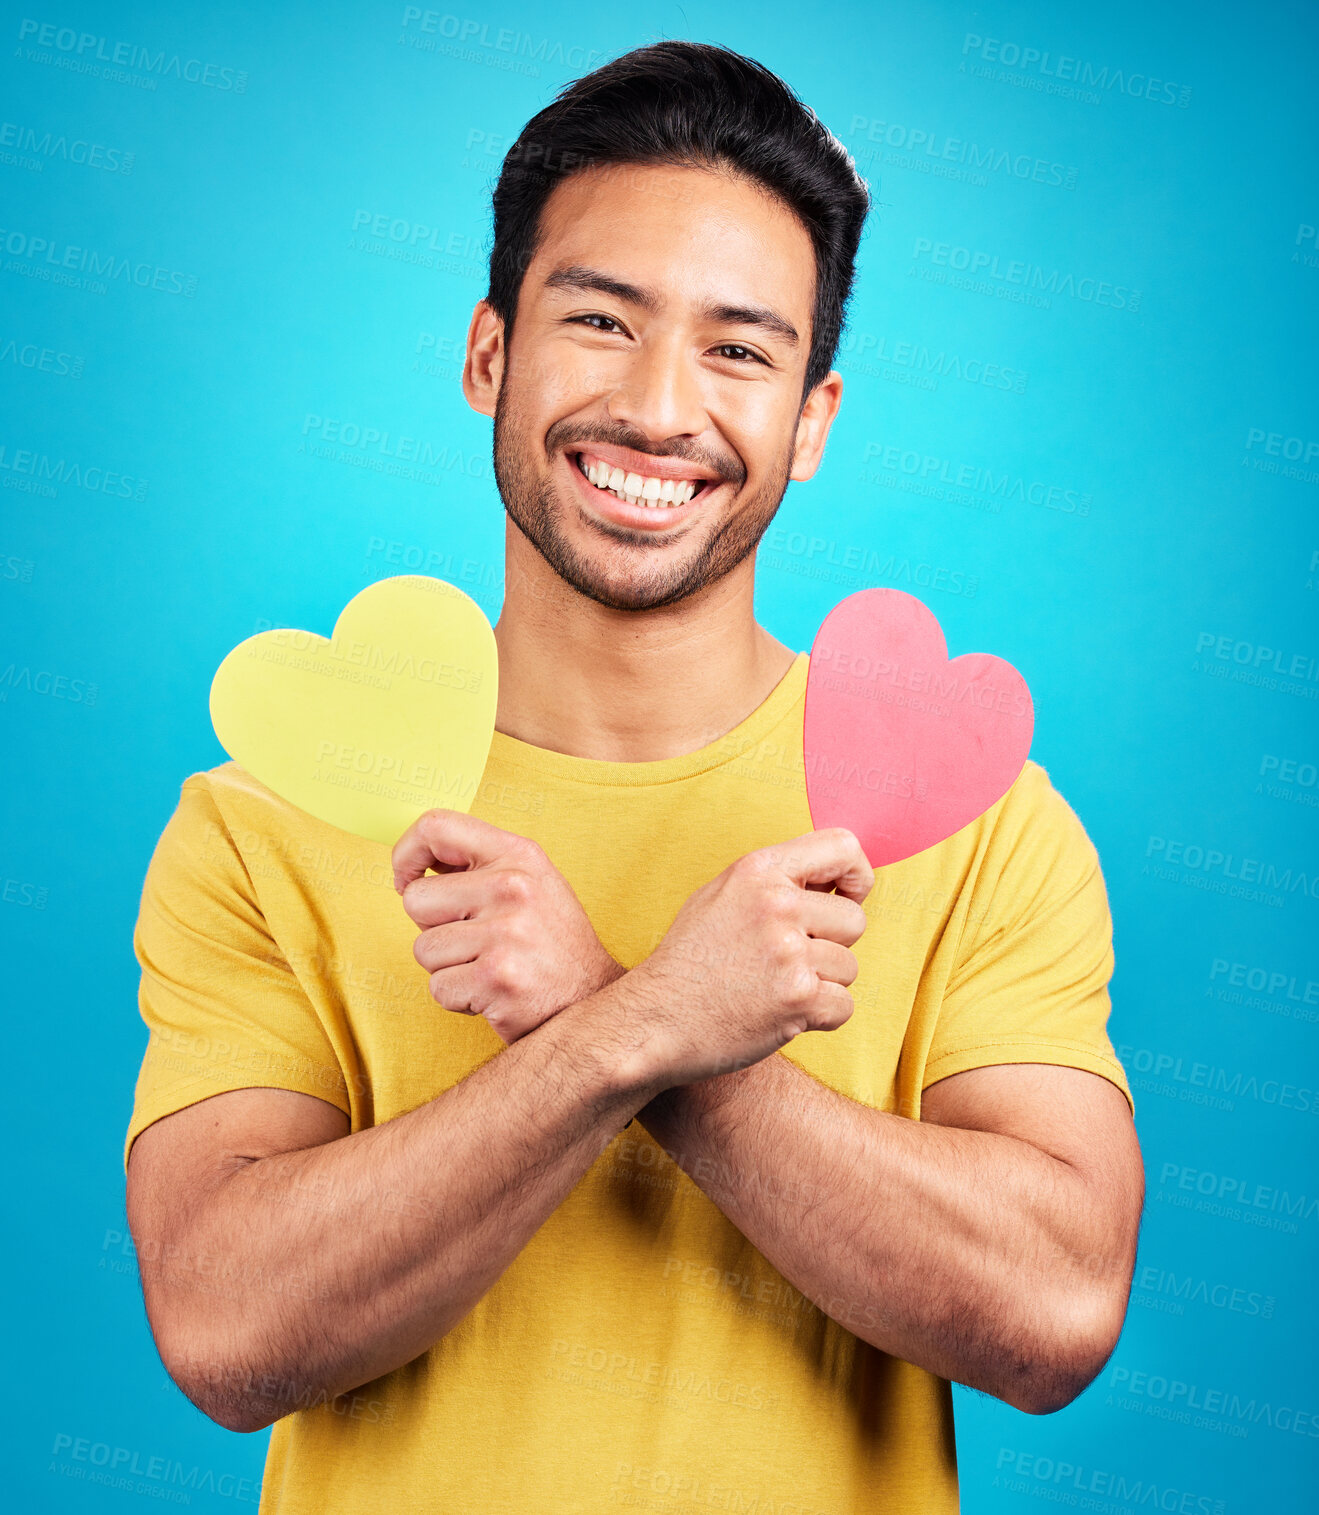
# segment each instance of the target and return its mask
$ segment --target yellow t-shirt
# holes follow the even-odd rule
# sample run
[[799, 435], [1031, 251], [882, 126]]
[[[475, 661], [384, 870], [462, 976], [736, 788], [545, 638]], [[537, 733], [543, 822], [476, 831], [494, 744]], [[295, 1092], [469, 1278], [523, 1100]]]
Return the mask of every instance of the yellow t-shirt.
[[[841, 1515], [862, 1510], [939, 1515], [959, 1508], [950, 1383], [875, 1349], [804, 1299], [636, 1123], [624, 1128], [471, 1313], [418, 1359], [334, 1402], [291, 1408], [272, 1428], [260, 1509], [264, 1515], [579, 1512], [733, 1510], [756, 1515]], [[305, 816], [232, 762], [189, 776], [150, 861], [134, 941], [142, 972], [140, 1007], [150, 1033], [125, 1148], [151, 1122], [224, 1089], [272, 1085], [321, 1097], [348, 1113], [353, 1132], [394, 1118], [441, 1094], [504, 1046], [484, 1019], [442, 1011], [411, 951], [417, 932], [393, 889], [389, 850]], [[1009, 793], [977, 821], [928, 852], [878, 871], [857, 953], [853, 1016], [837, 1031], [803, 1033], [779, 1053], [855, 1102], [919, 1120], [922, 1089], [941, 1077], [986, 1064], [1041, 1061], [1091, 1070], [1131, 1094], [1106, 1032], [1112, 927], [1096, 852], [1077, 818], [1037, 764], [1028, 763]], [[473, 814], [539, 841], [576, 892], [605, 947], [627, 968], [651, 952], [686, 897], [743, 853], [810, 831], [801, 740], [808, 655], [804, 652], [762, 705], [726, 736], [687, 756], [619, 764], [549, 752], [496, 733]]]

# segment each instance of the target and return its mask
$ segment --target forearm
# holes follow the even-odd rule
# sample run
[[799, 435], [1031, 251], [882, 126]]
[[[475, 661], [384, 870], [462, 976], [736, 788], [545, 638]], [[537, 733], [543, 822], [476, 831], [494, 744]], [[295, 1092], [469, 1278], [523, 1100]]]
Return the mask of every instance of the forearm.
[[[386, 1123], [330, 1142], [249, 1162], [226, 1177], [194, 1215], [169, 1267], [154, 1280], [174, 1310], [186, 1309], [186, 1329], [174, 1333], [183, 1380], [209, 1413], [234, 1429], [258, 1429], [299, 1405], [344, 1393], [413, 1359], [454, 1326], [488, 1290], [651, 1092], [629, 1083], [604, 989], [512, 1045], [429, 1103]], [[208, 1271], [223, 1287], [198, 1279], [196, 1258], [211, 1259]]]
[[1080, 1174], [1061, 1161], [1021, 1140], [998, 1134], [925, 1124], [863, 1106], [819, 1083], [777, 1053], [748, 1068], [700, 1083], [664, 1090], [637, 1117], [779, 1272], [830, 1317], [884, 1352], [1031, 1410], [1066, 1402], [1074, 1395], [1113, 1301], [1087, 1264], [1098, 1244], [1088, 1230]]

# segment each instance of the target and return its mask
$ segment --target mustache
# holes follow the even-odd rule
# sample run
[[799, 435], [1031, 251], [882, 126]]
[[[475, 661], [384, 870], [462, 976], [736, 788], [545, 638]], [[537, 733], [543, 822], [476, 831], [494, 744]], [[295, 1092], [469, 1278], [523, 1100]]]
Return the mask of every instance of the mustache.
[[717, 452], [701, 445], [674, 439], [658, 445], [642, 433], [624, 423], [563, 421], [554, 424], [547, 432], [545, 442], [547, 453], [593, 442], [623, 447], [654, 456], [679, 458], [715, 472], [721, 480], [741, 485], [746, 480], [746, 469], [734, 455]]

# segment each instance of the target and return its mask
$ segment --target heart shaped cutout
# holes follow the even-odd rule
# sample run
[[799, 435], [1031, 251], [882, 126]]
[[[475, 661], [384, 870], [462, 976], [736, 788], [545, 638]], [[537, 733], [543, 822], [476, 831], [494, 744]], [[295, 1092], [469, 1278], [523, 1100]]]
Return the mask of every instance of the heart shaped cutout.
[[988, 654], [970, 652], [949, 661], [946, 641], [936, 617], [919, 599], [902, 591], [874, 587], [846, 597], [828, 614], [817, 633], [809, 660], [804, 722], [804, 748], [808, 802], [814, 827], [843, 826], [854, 832], [873, 867], [900, 861], [933, 846], [968, 825], [1006, 793], [1025, 765], [1033, 735], [1033, 704], [1024, 678], [1009, 662]]
[[225, 656], [211, 683], [210, 712], [214, 730], [226, 752], [276, 794], [327, 823], [390, 847], [423, 811], [438, 806], [467, 811], [476, 795], [493, 737], [498, 687], [496, 642], [486, 615], [468, 595], [440, 578], [405, 574], [378, 581], [355, 595], [339, 614], [331, 638], [297, 630], [270, 630], [248, 637]]

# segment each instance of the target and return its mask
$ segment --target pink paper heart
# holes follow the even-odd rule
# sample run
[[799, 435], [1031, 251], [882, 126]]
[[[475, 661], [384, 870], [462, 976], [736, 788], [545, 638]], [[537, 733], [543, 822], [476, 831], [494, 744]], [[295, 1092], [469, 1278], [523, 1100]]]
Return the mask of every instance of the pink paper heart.
[[1033, 704], [1024, 678], [1008, 661], [985, 653], [970, 653], [948, 660], [946, 640], [935, 616], [919, 599], [902, 591], [874, 587], [846, 597], [827, 615], [815, 639], [809, 660], [804, 723], [804, 748], [808, 801], [814, 827], [843, 826], [854, 832], [873, 867], [900, 861], [939, 843], [976, 819], [1007, 792], [1027, 761], [1033, 730]]

